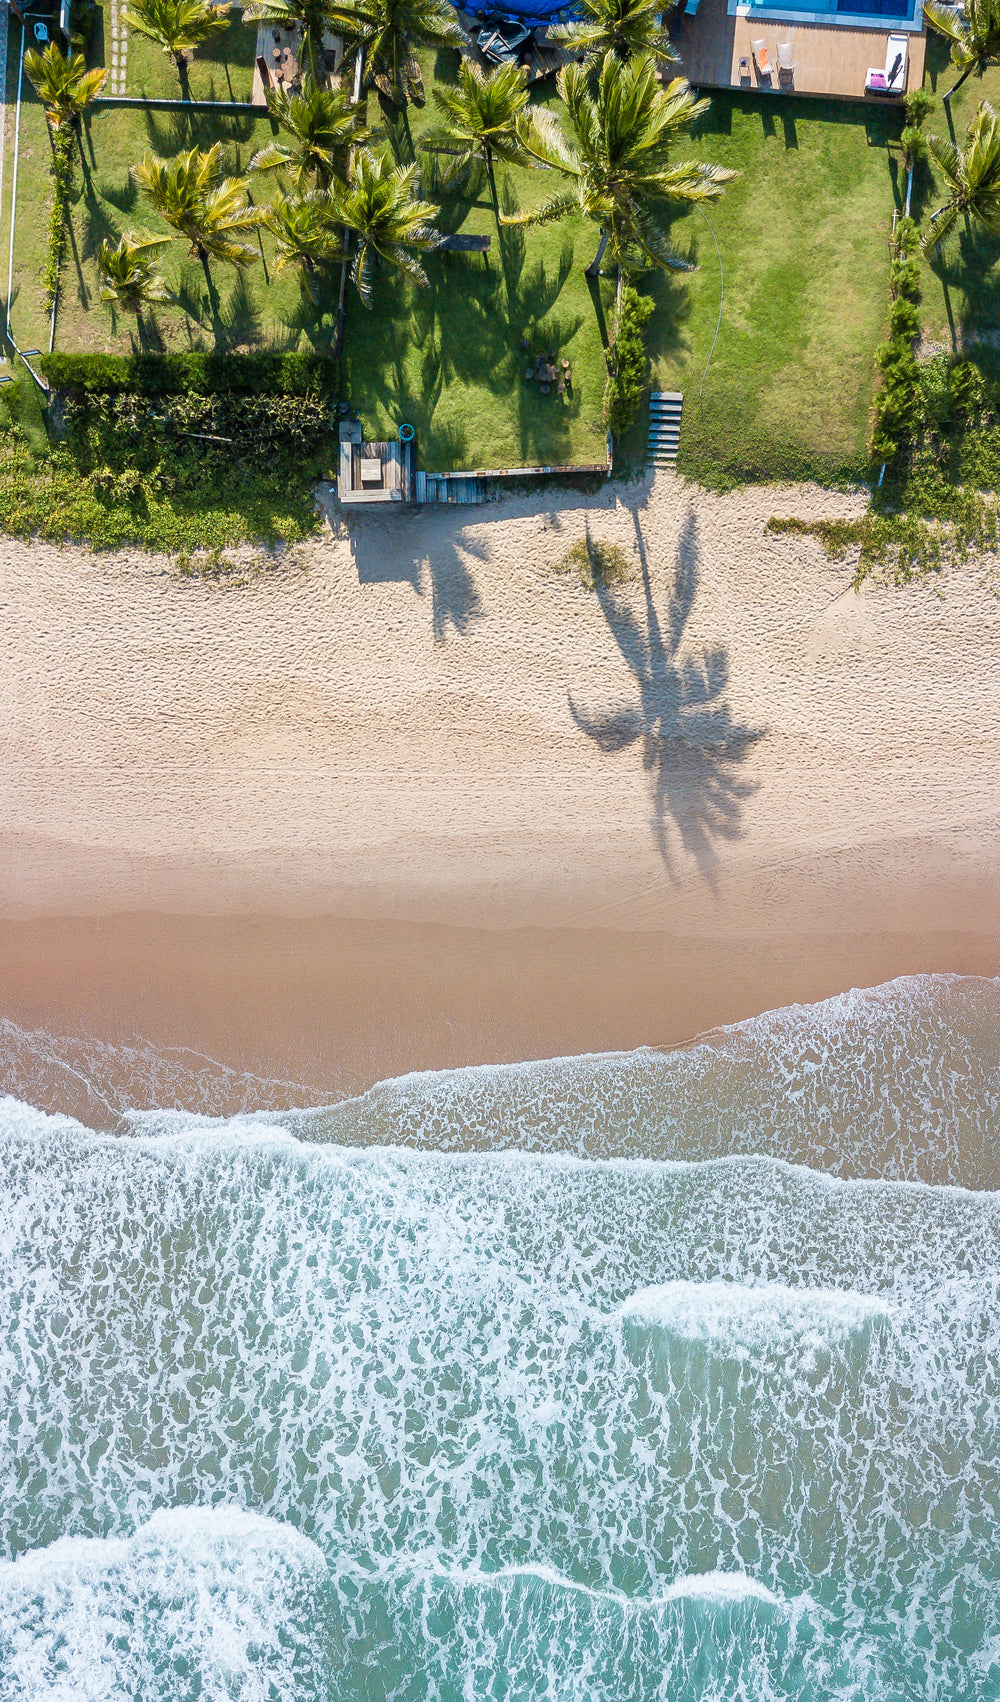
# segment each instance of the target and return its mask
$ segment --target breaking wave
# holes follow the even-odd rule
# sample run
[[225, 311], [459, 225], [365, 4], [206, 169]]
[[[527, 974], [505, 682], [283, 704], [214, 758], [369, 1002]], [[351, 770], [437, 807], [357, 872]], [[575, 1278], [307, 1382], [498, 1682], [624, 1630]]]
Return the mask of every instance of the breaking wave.
[[1000, 1000], [996, 983], [927, 978], [766, 1016], [671, 1057], [648, 1053], [406, 1078], [339, 1106], [217, 1120], [191, 1107], [130, 1116], [124, 1133], [46, 1114], [13, 1096], [0, 1101], [0, 1611], [0, 1702], [133, 1697], [462, 1702], [483, 1695], [544, 1702], [780, 1702], [994, 1701], [1000, 1690], [1000, 1201], [995, 1184]]

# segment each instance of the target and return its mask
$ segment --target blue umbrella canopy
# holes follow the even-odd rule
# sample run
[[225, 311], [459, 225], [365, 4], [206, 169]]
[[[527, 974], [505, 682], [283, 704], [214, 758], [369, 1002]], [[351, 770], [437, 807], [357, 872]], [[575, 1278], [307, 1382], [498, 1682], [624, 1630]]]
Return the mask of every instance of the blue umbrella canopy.
[[507, 22], [524, 25], [529, 28], [542, 27], [557, 22], [568, 21], [578, 15], [575, 8], [565, 0], [502, 0], [502, 6], [482, 0], [466, 7], [473, 15], [500, 24]]

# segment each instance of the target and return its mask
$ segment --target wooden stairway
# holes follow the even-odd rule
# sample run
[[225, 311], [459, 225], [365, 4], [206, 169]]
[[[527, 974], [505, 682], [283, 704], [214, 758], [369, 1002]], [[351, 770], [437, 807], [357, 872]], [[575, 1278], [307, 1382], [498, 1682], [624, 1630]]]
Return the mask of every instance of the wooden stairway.
[[679, 438], [683, 397], [681, 392], [654, 392], [650, 396], [649, 426], [647, 448], [648, 458], [658, 465], [675, 463]]
[[484, 482], [475, 475], [455, 475], [443, 476], [417, 471], [415, 478], [415, 500], [419, 503], [444, 502], [466, 504], [482, 502], [484, 498]]

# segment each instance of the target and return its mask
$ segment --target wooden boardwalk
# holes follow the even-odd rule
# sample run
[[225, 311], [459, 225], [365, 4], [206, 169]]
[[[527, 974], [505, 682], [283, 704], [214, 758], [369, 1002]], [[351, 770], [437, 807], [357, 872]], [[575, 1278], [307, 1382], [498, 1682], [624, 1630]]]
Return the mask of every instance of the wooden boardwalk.
[[[885, 97], [865, 95], [865, 81], [868, 68], [884, 66], [888, 34], [900, 31], [899, 21], [887, 18], [879, 31], [854, 27], [842, 13], [831, 26], [769, 19], [747, 12], [730, 17], [725, 0], [700, 0], [697, 16], [680, 16], [671, 37], [681, 57], [683, 73], [694, 87], [743, 89], [748, 92], [831, 97], [873, 105], [886, 104]], [[909, 32], [906, 92], [922, 86], [926, 38], [922, 32]], [[751, 42], [764, 38], [771, 64], [776, 67], [770, 78], [760, 78], [754, 65]], [[789, 42], [796, 68], [790, 80], [779, 81], [777, 71], [777, 45]], [[749, 62], [749, 74], [740, 70], [741, 57]]]

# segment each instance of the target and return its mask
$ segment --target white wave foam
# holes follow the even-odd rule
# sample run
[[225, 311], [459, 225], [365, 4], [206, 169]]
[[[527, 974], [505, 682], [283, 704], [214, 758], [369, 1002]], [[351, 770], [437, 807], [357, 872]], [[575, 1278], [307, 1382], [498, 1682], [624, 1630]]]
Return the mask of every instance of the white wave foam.
[[126, 1696], [200, 1695], [207, 1702], [256, 1702], [267, 1695], [309, 1695], [309, 1674], [319, 1683], [326, 1655], [315, 1629], [328, 1579], [326, 1563], [317, 1546], [292, 1528], [238, 1508], [160, 1510], [130, 1538], [67, 1537], [0, 1566], [0, 1696], [26, 1702], [108, 1702]]
[[875, 1319], [888, 1320], [889, 1309], [884, 1300], [852, 1291], [790, 1286], [776, 1283], [747, 1284], [735, 1282], [677, 1280], [641, 1289], [624, 1302], [616, 1315], [622, 1320], [640, 1320], [663, 1328], [676, 1338], [689, 1341], [722, 1342], [729, 1347], [779, 1343], [794, 1339], [825, 1343], [869, 1327]]

